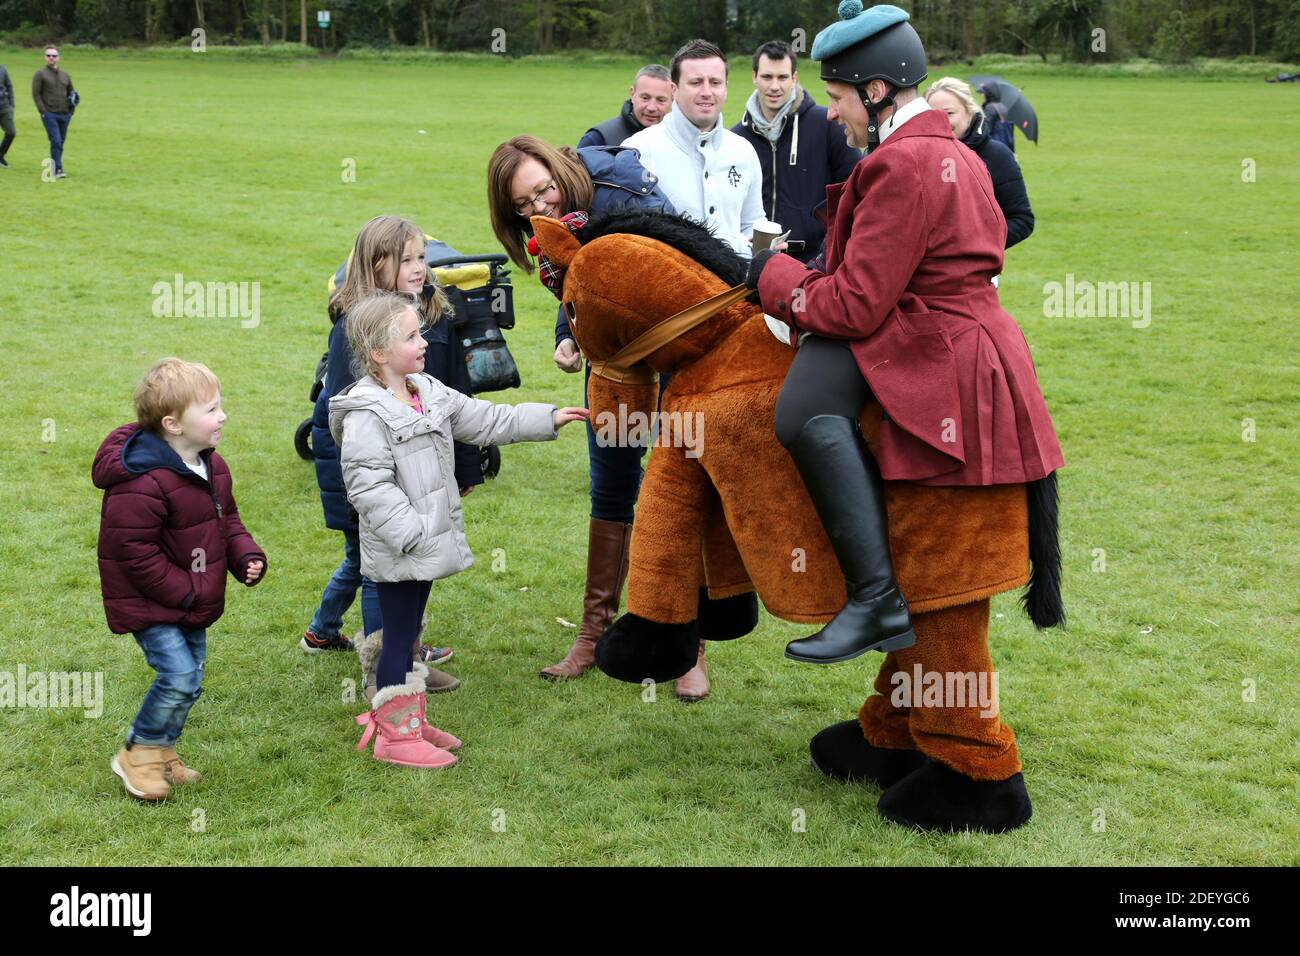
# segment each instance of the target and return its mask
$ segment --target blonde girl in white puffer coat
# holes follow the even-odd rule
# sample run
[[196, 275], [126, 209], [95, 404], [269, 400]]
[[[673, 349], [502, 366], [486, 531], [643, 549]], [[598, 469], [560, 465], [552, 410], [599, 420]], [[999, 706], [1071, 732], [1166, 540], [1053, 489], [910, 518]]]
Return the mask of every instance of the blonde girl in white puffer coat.
[[413, 660], [412, 652], [432, 582], [470, 567], [474, 559], [466, 541], [454, 468], [454, 439], [482, 446], [555, 439], [562, 425], [588, 418], [586, 409], [533, 403], [511, 406], [478, 400], [451, 389], [423, 372], [426, 342], [421, 333], [421, 318], [409, 297], [378, 292], [358, 302], [348, 314], [347, 333], [358, 381], [330, 399], [329, 430], [340, 448], [342, 471], [348, 498], [358, 515], [362, 574], [376, 582], [385, 633], [372, 709], [356, 719], [367, 727], [358, 748], [363, 750], [377, 730], [375, 758], [390, 763], [431, 769], [454, 765], [460, 740], [426, 723], [424, 665]]

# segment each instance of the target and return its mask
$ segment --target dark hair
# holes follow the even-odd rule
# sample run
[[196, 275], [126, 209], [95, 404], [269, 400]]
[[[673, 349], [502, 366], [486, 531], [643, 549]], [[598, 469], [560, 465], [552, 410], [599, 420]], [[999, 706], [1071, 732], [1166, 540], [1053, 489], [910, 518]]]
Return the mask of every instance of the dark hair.
[[706, 40], [700, 39], [693, 39], [681, 47], [674, 56], [671, 62], [671, 79], [674, 84], [678, 83], [680, 76], [680, 66], [683, 61], [689, 59], [699, 59], [720, 58], [724, 63], [724, 74], [730, 71], [726, 56], [720, 48]]
[[788, 43], [778, 40], [772, 40], [764, 43], [758, 47], [753, 56], [752, 62], [754, 74], [759, 71], [760, 57], [765, 56], [773, 60], [788, 58], [790, 62], [792, 75], [797, 71], [797, 56]]
[[556, 147], [532, 135], [520, 135], [499, 145], [490, 158], [488, 169], [488, 202], [492, 229], [513, 262], [527, 273], [532, 273], [534, 265], [527, 252], [526, 241], [531, 232], [530, 220], [514, 211], [510, 185], [520, 165], [527, 159], [534, 159], [549, 171], [560, 191], [564, 212], [588, 209], [592, 202], [594, 185], [590, 174], [574, 149], [569, 146]]

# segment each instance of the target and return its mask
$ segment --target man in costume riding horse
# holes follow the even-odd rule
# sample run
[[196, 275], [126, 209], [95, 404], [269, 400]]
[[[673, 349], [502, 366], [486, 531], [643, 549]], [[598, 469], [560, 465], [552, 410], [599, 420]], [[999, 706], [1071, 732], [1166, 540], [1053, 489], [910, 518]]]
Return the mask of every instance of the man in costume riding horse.
[[[758, 624], [755, 590], [770, 613], [787, 620], [830, 624], [786, 649], [792, 659], [828, 664], [878, 649], [887, 655], [858, 719], [835, 724], [812, 738], [813, 764], [831, 777], [881, 786], [880, 812], [893, 821], [922, 828], [1003, 831], [1022, 825], [1032, 813], [1013, 734], [981, 689], [997, 683], [988, 647], [989, 597], [1029, 583], [1025, 609], [1039, 628], [1062, 623], [1055, 476], [1061, 457], [1023, 336], [999, 304], [990, 279], [1001, 270], [1005, 226], [987, 171], [914, 92], [925, 75], [923, 51], [902, 10], [889, 7], [866, 11], [850, 0], [841, 6], [842, 23], [819, 35], [813, 58], [821, 58], [834, 109], [856, 143], [873, 149], [844, 184], [828, 189], [827, 245], [811, 269], [782, 254], [745, 262], [697, 224], [658, 214], [613, 212], [583, 225], [533, 218], [540, 251], [564, 277], [557, 291], [593, 372], [589, 397], [593, 420], [616, 409], [654, 411], [657, 375], [673, 374], [661, 400], [668, 415], [703, 416], [708, 431], [697, 458], [662, 442], [650, 457], [632, 540], [627, 610], [596, 643], [597, 665], [608, 675], [631, 682], [673, 680], [694, 665], [699, 641], [741, 638]], [[746, 287], [760, 294], [764, 310], [793, 327], [797, 353], [773, 339]]]
[[[885, 4], [863, 10], [858, 0], [840, 4], [840, 20], [817, 35], [812, 51], [827, 85], [829, 116], [843, 124], [850, 142], [869, 151], [845, 183], [827, 188], [827, 237], [820, 263], [811, 268], [785, 254], [759, 253], [750, 266], [746, 284], [758, 290], [764, 310], [797, 331], [799, 346], [776, 407], [776, 431], [800, 471], [844, 573], [849, 598], [844, 608], [822, 631], [787, 646], [787, 657], [818, 664], [847, 660], [869, 650], [901, 651], [915, 642], [905, 595], [899, 592], [891, 565], [881, 478], [933, 485], [983, 486], [1033, 483], [1052, 475], [1064, 463], [1023, 333], [1001, 306], [992, 279], [1002, 268], [1006, 226], [988, 175], [979, 158], [954, 138], [943, 114], [930, 109], [916, 88], [927, 76], [924, 48], [905, 11]], [[874, 456], [857, 431], [858, 411], [873, 396], [885, 413]], [[856, 736], [856, 725], [837, 732]]]

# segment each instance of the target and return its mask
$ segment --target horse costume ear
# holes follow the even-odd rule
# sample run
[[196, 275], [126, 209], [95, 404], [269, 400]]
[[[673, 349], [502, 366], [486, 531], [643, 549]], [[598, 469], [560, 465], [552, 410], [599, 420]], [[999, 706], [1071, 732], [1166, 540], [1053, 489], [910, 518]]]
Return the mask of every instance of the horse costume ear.
[[570, 228], [558, 220], [540, 216], [533, 216], [530, 220], [542, 255], [563, 269], [567, 268], [576, 254], [581, 249], [581, 245]]

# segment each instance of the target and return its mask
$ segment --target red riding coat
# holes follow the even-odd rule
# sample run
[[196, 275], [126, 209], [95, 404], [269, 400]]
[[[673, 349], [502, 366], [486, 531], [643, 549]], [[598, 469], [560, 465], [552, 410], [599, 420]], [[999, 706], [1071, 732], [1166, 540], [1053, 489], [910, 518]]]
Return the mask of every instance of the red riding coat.
[[761, 273], [759, 289], [765, 311], [795, 327], [829, 338], [849, 340], [862, 374], [887, 415], [874, 450], [884, 478], [934, 485], [985, 485], [1023, 483], [1039, 479], [1063, 466], [1063, 458], [1022, 330], [1001, 306], [991, 279], [1002, 270], [1006, 225], [986, 167], [977, 155], [954, 138], [943, 112], [929, 110], [908, 120], [856, 166], [846, 182], [828, 187], [823, 273], [781, 253], [771, 258]]

